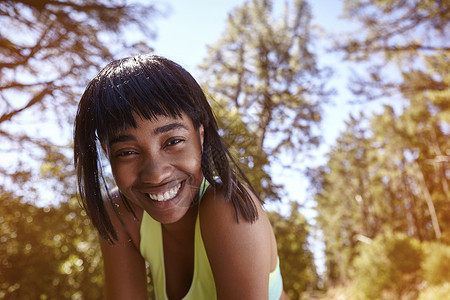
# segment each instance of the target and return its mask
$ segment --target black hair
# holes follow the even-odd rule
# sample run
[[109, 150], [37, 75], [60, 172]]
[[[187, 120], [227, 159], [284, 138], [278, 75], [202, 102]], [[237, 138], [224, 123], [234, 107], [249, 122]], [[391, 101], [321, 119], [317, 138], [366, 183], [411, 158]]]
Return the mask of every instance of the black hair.
[[[210, 106], [201, 88], [195, 80], [184, 68], [172, 61], [156, 55], [148, 54], [116, 60], [107, 64], [88, 85], [80, 101], [75, 121], [74, 138], [74, 162], [77, 173], [78, 187], [82, 205], [101, 236], [111, 242], [118, 239], [104, 203], [104, 197], [108, 198], [111, 204], [113, 200], [103, 179], [98, 142], [106, 146], [108, 137], [129, 126], [137, 127], [134, 117], [136, 114], [150, 120], [160, 115], [166, 116], [181, 117], [182, 112], [190, 117], [196, 130], [203, 124], [204, 137], [201, 167], [204, 176], [214, 188], [220, 187], [224, 192], [225, 199], [233, 203], [238, 221], [241, 214], [247, 221], [254, 222], [258, 217], [257, 209], [242, 181], [256, 194], [246, 176], [238, 166], [225, 146], [218, 132], [218, 127]], [[126, 198], [122, 195], [125, 207], [134, 214]], [[115, 205], [111, 206], [117, 214]]]

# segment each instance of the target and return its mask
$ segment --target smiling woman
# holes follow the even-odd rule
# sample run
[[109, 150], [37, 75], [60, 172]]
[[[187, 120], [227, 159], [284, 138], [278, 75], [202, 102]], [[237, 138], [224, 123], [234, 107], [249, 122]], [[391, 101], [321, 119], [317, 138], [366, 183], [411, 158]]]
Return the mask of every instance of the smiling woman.
[[[100, 236], [105, 269], [105, 291], [107, 299], [147, 299], [145, 260], [149, 264], [153, 279], [156, 299], [284, 299], [275, 238], [269, 221], [254, 190], [225, 147], [218, 133], [217, 124], [204, 94], [193, 77], [175, 62], [153, 55], [142, 55], [111, 62], [90, 82], [80, 102], [75, 124], [75, 163], [81, 200]], [[97, 140], [101, 144], [109, 159], [117, 189], [110, 191], [102, 183]]]

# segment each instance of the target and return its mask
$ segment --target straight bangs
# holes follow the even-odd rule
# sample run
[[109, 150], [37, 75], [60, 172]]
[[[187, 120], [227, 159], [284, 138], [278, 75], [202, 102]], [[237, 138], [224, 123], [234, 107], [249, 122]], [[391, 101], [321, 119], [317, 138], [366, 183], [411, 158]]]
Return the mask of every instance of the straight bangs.
[[178, 74], [171, 74], [165, 65], [159, 64], [148, 64], [148, 57], [140, 56], [117, 61], [106, 67], [97, 77], [98, 81], [95, 109], [95, 114], [97, 137], [104, 145], [109, 137], [117, 135], [120, 131], [130, 127], [137, 127], [135, 117], [139, 116], [151, 121], [161, 116], [177, 118], [181, 118], [184, 111], [193, 121], [195, 128], [199, 126], [198, 121], [200, 112], [196, 109], [192, 93], [189, 89], [189, 85], [183, 83], [183, 78]]

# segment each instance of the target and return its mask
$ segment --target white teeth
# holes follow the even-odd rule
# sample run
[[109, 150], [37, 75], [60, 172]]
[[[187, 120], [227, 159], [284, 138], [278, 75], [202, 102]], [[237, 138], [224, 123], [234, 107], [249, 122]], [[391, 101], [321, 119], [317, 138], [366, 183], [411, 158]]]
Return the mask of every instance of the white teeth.
[[171, 189], [163, 193], [155, 194], [147, 194], [150, 199], [157, 201], [166, 201], [171, 199], [175, 197], [181, 187], [181, 183]]

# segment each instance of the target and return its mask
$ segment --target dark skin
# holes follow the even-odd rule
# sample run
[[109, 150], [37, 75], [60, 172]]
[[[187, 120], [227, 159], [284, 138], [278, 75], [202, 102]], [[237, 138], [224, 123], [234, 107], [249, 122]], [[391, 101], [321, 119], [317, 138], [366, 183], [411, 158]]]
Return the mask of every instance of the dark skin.
[[[189, 290], [192, 280], [194, 265], [194, 232], [197, 213], [200, 213], [201, 233], [216, 285], [217, 299], [268, 299], [268, 274], [276, 268], [277, 258], [276, 242], [270, 222], [254, 194], [252, 198], [258, 209], [259, 218], [252, 224], [242, 218], [237, 222], [234, 208], [231, 202], [225, 201], [222, 191], [207, 189], [200, 206], [192, 205], [193, 200], [203, 179], [200, 162], [203, 139], [203, 128], [195, 129], [189, 117], [183, 115], [183, 118], [162, 117], [157, 120], [149, 121], [136, 116], [138, 127], [125, 130], [111, 140], [108, 149], [112, 170], [119, 189], [127, 198], [136, 214], [137, 218], [127, 211], [121, 201], [117, 190], [114, 194], [114, 201], [119, 205], [118, 210], [123, 221], [123, 226], [111, 208], [109, 212], [120, 240], [112, 245], [102, 239], [101, 244], [105, 267], [105, 287], [106, 299], [147, 299], [146, 288], [145, 262], [139, 251], [140, 237], [140, 226], [144, 210], [162, 225], [164, 260], [166, 272], [166, 291], [169, 299], [181, 299]], [[281, 299], [286, 299], [284, 293]]]
[[180, 299], [186, 294], [190, 287], [194, 271], [194, 245], [195, 223], [197, 211], [197, 207], [192, 207], [183, 219], [179, 221], [180, 227], [172, 228], [172, 232], [166, 226], [162, 226], [163, 246], [165, 261], [164, 260], [165, 265], [166, 277], [171, 279], [166, 281], [166, 289], [169, 299]]

